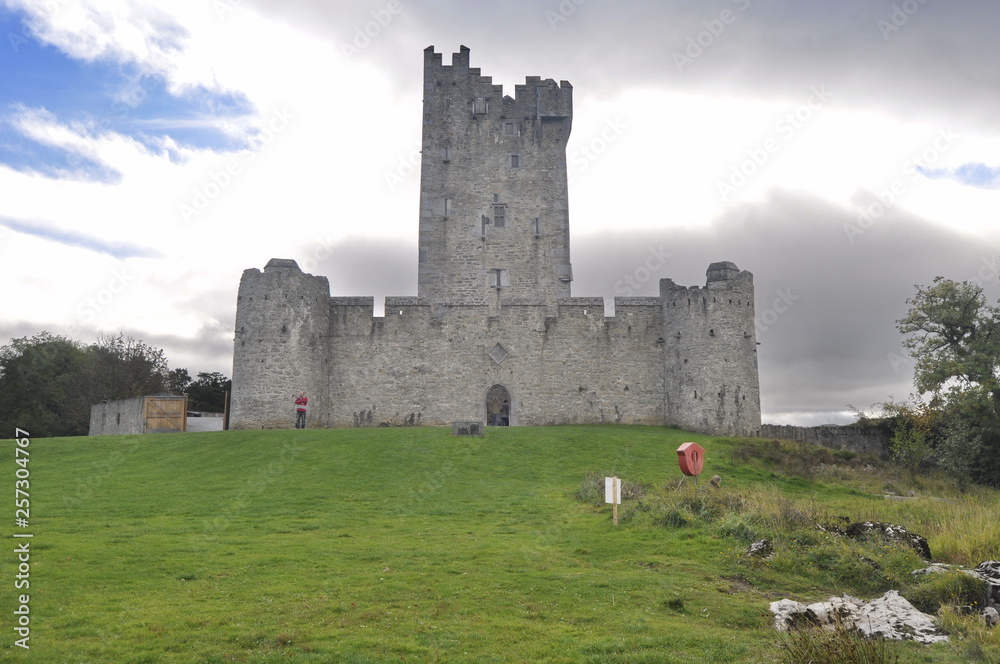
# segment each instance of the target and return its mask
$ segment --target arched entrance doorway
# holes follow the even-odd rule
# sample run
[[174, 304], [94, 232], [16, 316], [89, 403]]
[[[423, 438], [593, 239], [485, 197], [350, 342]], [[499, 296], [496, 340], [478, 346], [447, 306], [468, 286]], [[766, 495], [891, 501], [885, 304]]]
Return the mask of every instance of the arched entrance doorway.
[[510, 410], [511, 404], [509, 391], [501, 385], [495, 385], [488, 390], [486, 397], [486, 402], [487, 422], [488, 426], [509, 426], [511, 413]]

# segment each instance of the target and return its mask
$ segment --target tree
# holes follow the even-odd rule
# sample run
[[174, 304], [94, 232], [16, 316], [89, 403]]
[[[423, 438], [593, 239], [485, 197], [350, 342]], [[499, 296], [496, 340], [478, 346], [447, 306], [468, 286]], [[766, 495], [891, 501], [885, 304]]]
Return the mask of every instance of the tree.
[[896, 322], [903, 335], [913, 335], [902, 342], [915, 360], [915, 385], [922, 392], [931, 392], [942, 397], [965, 398], [973, 392], [988, 400], [995, 414], [1000, 417], [1000, 309], [987, 305], [981, 287], [967, 282], [956, 282], [937, 277], [931, 287], [917, 287], [917, 295], [906, 302], [912, 306], [906, 317]]
[[198, 379], [188, 385], [187, 391], [189, 398], [189, 408], [192, 410], [210, 412], [223, 412], [225, 408], [225, 393], [231, 390], [232, 381], [219, 372], [202, 372], [198, 374]]
[[73, 399], [76, 377], [86, 360], [86, 351], [78, 342], [43, 331], [33, 337], [14, 339], [0, 350], [0, 437], [13, 437], [16, 426], [25, 429], [35, 437], [85, 435], [89, 424], [89, 405], [83, 418], [81, 405]]
[[163, 351], [121, 334], [98, 337], [97, 343], [87, 346], [73, 340], [43, 332], [36, 336], [14, 339], [0, 350], [0, 428], [0, 433], [18, 427], [27, 430], [34, 436], [59, 436], [84, 435], [88, 432], [91, 406], [102, 401], [132, 398], [164, 391], [167, 372]]
[[1000, 485], [1000, 308], [987, 305], [981, 286], [966, 282], [956, 282], [937, 276], [930, 287], [917, 286], [917, 294], [906, 302], [911, 307], [905, 317], [897, 322], [898, 330], [908, 337], [902, 342], [915, 360], [914, 384], [920, 392], [932, 394], [942, 410], [944, 429], [948, 432], [935, 444], [938, 454], [959, 455], [963, 458], [947, 458], [942, 465], [970, 470], [973, 478], [986, 483]]
[[186, 368], [178, 368], [168, 372], [166, 382], [166, 390], [173, 394], [185, 394], [192, 380], [188, 371]]
[[166, 388], [167, 363], [162, 350], [153, 348], [144, 342], [119, 334], [98, 336], [97, 342], [87, 347], [87, 360], [81, 371], [78, 388], [80, 398], [91, 405], [106, 400], [115, 401], [164, 392]]

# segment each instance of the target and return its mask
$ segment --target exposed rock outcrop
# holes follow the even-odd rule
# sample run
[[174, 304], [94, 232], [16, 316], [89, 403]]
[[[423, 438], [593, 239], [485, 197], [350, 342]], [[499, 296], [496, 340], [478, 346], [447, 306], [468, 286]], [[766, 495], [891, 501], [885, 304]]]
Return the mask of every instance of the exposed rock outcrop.
[[985, 561], [979, 565], [972, 571], [980, 577], [984, 579], [988, 585], [987, 602], [987, 607], [1000, 608], [1000, 561], [994, 560], [990, 561]]
[[939, 632], [935, 618], [918, 610], [894, 590], [890, 590], [880, 598], [867, 602], [847, 595], [831, 598], [827, 601], [806, 605], [787, 599], [771, 603], [770, 608], [775, 617], [775, 627], [780, 631], [807, 626], [814, 626], [829, 629], [840, 627], [856, 630], [868, 637], [878, 636], [895, 640], [912, 640], [922, 643], [946, 642], [949, 638]]
[[926, 538], [911, 532], [899, 525], [870, 521], [851, 524], [845, 530], [846, 535], [854, 539], [862, 539], [873, 536], [879, 536], [887, 540], [905, 543], [912, 547], [923, 559], [930, 561], [932, 558], [930, 549]]

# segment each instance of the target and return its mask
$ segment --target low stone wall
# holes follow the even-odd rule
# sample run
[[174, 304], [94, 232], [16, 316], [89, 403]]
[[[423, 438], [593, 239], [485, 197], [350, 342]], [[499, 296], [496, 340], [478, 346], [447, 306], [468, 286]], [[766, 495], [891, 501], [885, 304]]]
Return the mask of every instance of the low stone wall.
[[849, 450], [860, 454], [869, 453], [882, 457], [887, 456], [889, 449], [889, 439], [884, 433], [874, 428], [830, 425], [807, 427], [763, 424], [758, 435], [762, 438], [791, 440], [815, 444], [834, 449]]

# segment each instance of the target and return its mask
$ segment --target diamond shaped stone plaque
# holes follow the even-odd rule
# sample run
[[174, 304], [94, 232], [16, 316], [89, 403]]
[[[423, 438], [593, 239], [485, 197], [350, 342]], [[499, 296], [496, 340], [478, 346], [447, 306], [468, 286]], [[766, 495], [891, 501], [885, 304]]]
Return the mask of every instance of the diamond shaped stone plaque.
[[499, 343], [497, 343], [488, 353], [491, 358], [495, 363], [500, 364], [509, 354], [506, 348]]

